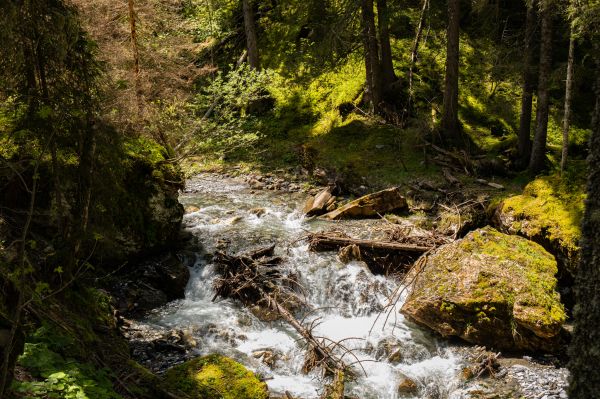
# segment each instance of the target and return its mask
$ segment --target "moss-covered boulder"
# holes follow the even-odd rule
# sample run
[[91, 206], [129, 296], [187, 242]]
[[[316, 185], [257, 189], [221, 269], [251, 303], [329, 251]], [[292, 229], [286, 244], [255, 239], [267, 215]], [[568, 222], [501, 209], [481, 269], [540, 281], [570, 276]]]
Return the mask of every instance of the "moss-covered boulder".
[[578, 243], [581, 235], [580, 227], [584, 209], [584, 184], [585, 180], [577, 176], [563, 176], [554, 175], [537, 178], [527, 185], [522, 194], [507, 198], [498, 205], [494, 213], [493, 220], [494, 224], [500, 231], [510, 234], [518, 234], [537, 242], [554, 255], [557, 259], [561, 274], [574, 276], [579, 256], [579, 247]]
[[167, 386], [182, 393], [192, 399], [265, 399], [269, 397], [266, 384], [262, 382], [251, 372], [242, 365], [229, 358], [216, 354], [190, 360], [183, 364], [174, 367], [165, 374], [164, 380]]
[[504, 350], [539, 350], [551, 352], [558, 350], [561, 344], [561, 327], [566, 318], [565, 310], [556, 291], [556, 280], [554, 276], [557, 270], [555, 259], [539, 245], [521, 237], [505, 235], [489, 227], [471, 232], [463, 239], [444, 246], [422, 259], [412, 271], [415, 281], [412, 291], [401, 309], [402, 313], [419, 324], [426, 326], [445, 336], [457, 336], [469, 342]]

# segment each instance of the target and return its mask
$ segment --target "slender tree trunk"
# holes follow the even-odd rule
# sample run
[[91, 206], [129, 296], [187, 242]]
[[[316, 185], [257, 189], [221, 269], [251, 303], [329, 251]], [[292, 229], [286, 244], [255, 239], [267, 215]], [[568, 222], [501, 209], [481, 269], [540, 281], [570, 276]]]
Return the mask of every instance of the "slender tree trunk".
[[[590, 143], [590, 155], [588, 159], [589, 173], [586, 206], [582, 229], [581, 248], [581, 260], [577, 272], [575, 290], [577, 303], [574, 312], [575, 327], [570, 348], [570, 368], [569, 399], [585, 399], [598, 397], [600, 390], [600, 374], [597, 369], [600, 362], [600, 308], [600, 243], [600, 91], [600, 56], [596, 55], [596, 101], [592, 126], [592, 135]], [[596, 54], [600, 51], [600, 44], [594, 43]]]
[[552, 10], [553, 12], [552, 0], [544, 0], [542, 5], [541, 16], [542, 14], [541, 42], [537, 99], [536, 122], [536, 127], [529, 165], [529, 169], [534, 173], [540, 172], [544, 167], [546, 152], [547, 131], [549, 110], [549, 101], [548, 84], [551, 71], [552, 53]]
[[448, 16], [447, 39], [447, 53], [446, 64], [445, 87], [443, 103], [443, 108], [442, 125], [444, 137], [444, 141], [458, 144], [460, 139], [459, 123], [458, 118], [458, 90], [459, 68], [459, 33], [460, 11], [460, 0], [448, 0]]
[[413, 92], [413, 73], [414, 69], [418, 56], [418, 49], [422, 34], [424, 23], [425, 14], [429, 4], [429, 0], [423, 0], [423, 3], [419, 20], [411, 52], [410, 63], [408, 78], [409, 96], [413, 97], [412, 96]]
[[560, 169], [562, 173], [565, 169], [568, 155], [569, 135], [571, 111], [571, 102], [573, 87], [573, 75], [574, 61], [575, 41], [572, 31], [570, 37], [566, 81], [563, 124], [563, 134], [562, 153]]
[[252, 69], [259, 69], [260, 67], [259, 56], [257, 44], [257, 39], [254, 12], [251, 2], [253, 0], [243, 0], [243, 8], [244, 24], [246, 37], [248, 56], [248, 60], [249, 64]]
[[129, 19], [130, 25], [130, 32], [134, 62], [134, 75], [138, 118], [141, 116], [143, 108], [140, 67], [139, 46], [138, 48], [136, 20], [134, 4], [134, 0], [128, 0]]
[[381, 58], [381, 76], [383, 89], [384, 91], [389, 90], [391, 84], [397, 80], [394, 70], [389, 32], [389, 13], [387, 5], [387, 0], [377, 0], [378, 22], [379, 41], [381, 50], [380, 52]]
[[525, 33], [523, 61], [522, 92], [520, 122], [518, 137], [518, 154], [517, 166], [524, 169], [527, 165], [529, 161], [531, 152], [531, 130], [532, 108], [533, 88], [535, 79], [532, 53], [534, 40], [536, 13], [533, 5], [527, 5], [527, 11]]
[[366, 77], [368, 92], [368, 99], [371, 103], [373, 112], [379, 113], [382, 97], [381, 82], [381, 66], [378, 53], [377, 33], [375, 25], [373, 4], [373, 0], [361, 0], [362, 11], [363, 39], [365, 50], [365, 60], [367, 77]]

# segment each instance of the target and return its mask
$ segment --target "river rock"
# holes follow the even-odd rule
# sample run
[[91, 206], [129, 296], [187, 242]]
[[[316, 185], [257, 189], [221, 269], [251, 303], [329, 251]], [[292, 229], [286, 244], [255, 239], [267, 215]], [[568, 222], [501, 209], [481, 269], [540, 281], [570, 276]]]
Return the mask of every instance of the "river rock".
[[404, 378], [400, 383], [398, 386], [398, 393], [400, 397], [411, 397], [415, 395], [418, 391], [418, 386], [415, 381], [409, 378]]
[[375, 217], [390, 212], [406, 210], [408, 206], [405, 198], [401, 193], [399, 188], [391, 188], [366, 195], [348, 203], [337, 209], [322, 216], [324, 219], [335, 220], [351, 218], [362, 218]]
[[266, 212], [266, 210], [267, 209], [258, 207], [259, 208], [254, 208], [249, 210], [249, 214], [250, 213], [258, 217], [259, 217], [263, 216]]
[[331, 188], [326, 188], [313, 197], [309, 198], [306, 203], [304, 207], [303, 212], [308, 216], [314, 216], [323, 214], [326, 212], [326, 208], [333, 202], [335, 202], [335, 198], [332, 194]]
[[538, 350], [551, 352], [558, 350], [561, 344], [561, 328], [566, 318], [565, 310], [555, 289], [557, 267], [555, 259], [539, 245], [520, 237], [505, 235], [489, 227], [470, 232], [465, 238], [441, 247], [423, 259], [411, 272], [408, 281], [415, 279], [413, 288], [401, 310], [405, 315], [419, 324], [429, 327], [444, 336], [457, 336], [471, 343], [483, 345], [502, 350]]
[[345, 264], [349, 263], [352, 261], [362, 261], [360, 249], [357, 245], [353, 244], [344, 247], [340, 249], [338, 253], [338, 257], [341, 262]]

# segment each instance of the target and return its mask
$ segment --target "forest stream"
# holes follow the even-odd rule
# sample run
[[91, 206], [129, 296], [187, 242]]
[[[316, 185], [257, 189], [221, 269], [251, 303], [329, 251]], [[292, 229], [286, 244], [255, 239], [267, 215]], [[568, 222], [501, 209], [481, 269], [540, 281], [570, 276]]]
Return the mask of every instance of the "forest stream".
[[[284, 396], [286, 391], [295, 398], [318, 398], [322, 393], [324, 382], [316, 370], [306, 375], [301, 373], [307, 349], [297, 332], [283, 321], [263, 322], [237, 301], [214, 299], [213, 282], [216, 276], [210, 256], [217, 250], [237, 253], [268, 244], [276, 244], [276, 253], [285, 259], [282, 267], [295, 274], [303, 287], [309, 309], [304, 313], [306, 326], [315, 323], [314, 334], [342, 344], [352, 351], [342, 358], [349, 364], [354, 363], [357, 379], [346, 384], [346, 395], [364, 399], [409, 397], [430, 398], [469, 398], [467, 391], [478, 387], [476, 383], [465, 384], [462, 372], [467, 363], [469, 349], [464, 345], [447, 343], [407, 320], [398, 312], [405, 297], [400, 298], [391, 313], [383, 312], [391, 294], [398, 286], [398, 279], [372, 274], [363, 262], [340, 263], [335, 253], [313, 253], [302, 238], [309, 232], [332, 228], [369, 237], [374, 220], [331, 222], [305, 218], [301, 211], [306, 194], [271, 191], [254, 191], [243, 181], [211, 175], [201, 175], [189, 181], [180, 201], [188, 210], [184, 218], [184, 229], [193, 234], [195, 251], [188, 253], [191, 275], [185, 298], [156, 310], [141, 322], [149, 327], [190, 331], [197, 343], [194, 355], [221, 353], [240, 362], [266, 380], [271, 395]], [[411, 395], [399, 396], [398, 387], [406, 380], [416, 383], [418, 389]], [[394, 351], [402, 352], [402, 357], [394, 359]]]
[[[364, 398], [393, 398], [403, 374], [427, 386], [428, 390], [451, 393], [457, 390], [456, 378], [460, 370], [460, 358], [450, 349], [432, 339], [429, 335], [405, 320], [396, 310], [384, 328], [382, 316], [376, 324], [376, 319], [396, 285], [396, 281], [372, 274], [365, 266], [359, 263], [344, 265], [338, 261], [335, 253], [320, 254], [309, 252], [307, 243], [299, 240], [308, 231], [323, 229], [325, 222], [304, 219], [301, 209], [305, 195], [260, 191], [252, 194], [245, 184], [201, 177], [188, 183], [187, 191], [179, 198], [185, 206], [195, 206], [201, 209], [185, 216], [184, 225], [199, 241], [208, 255], [226, 242], [228, 252], [239, 252], [254, 246], [277, 243], [276, 253], [285, 257], [284, 267], [297, 274], [306, 292], [306, 299], [313, 312], [306, 320], [321, 318], [315, 331], [317, 335], [344, 342], [363, 363], [366, 373], [349, 386], [348, 394]], [[187, 290], [185, 300], [164, 309], [149, 320], [172, 327], [184, 327], [207, 332], [201, 339], [200, 350], [203, 354], [218, 351], [230, 356], [265, 376], [271, 392], [283, 394], [286, 389], [295, 397], [316, 398], [323, 386], [317, 374], [302, 375], [301, 370], [306, 352], [296, 332], [284, 322], [264, 324], [238, 303], [228, 300], [211, 301], [214, 296], [212, 285], [215, 275], [211, 264], [199, 252]], [[383, 348], [389, 340], [398, 340], [411, 354], [405, 362], [394, 365], [377, 359], [386, 357]], [[252, 355], [266, 349], [280, 358], [269, 368]], [[266, 213], [259, 217], [249, 211], [262, 207]], [[345, 224], [336, 222], [336, 227], [343, 229]], [[352, 357], [346, 356], [349, 363], [356, 360]]]

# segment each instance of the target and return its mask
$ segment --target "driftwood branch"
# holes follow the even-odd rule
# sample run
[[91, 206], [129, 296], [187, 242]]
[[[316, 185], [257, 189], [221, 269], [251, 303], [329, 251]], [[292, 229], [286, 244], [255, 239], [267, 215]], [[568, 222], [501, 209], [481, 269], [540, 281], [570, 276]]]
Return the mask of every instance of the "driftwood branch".
[[425, 246], [387, 241], [383, 241], [356, 239], [323, 233], [317, 233], [313, 234], [309, 234], [308, 239], [311, 251], [328, 251], [337, 249], [351, 245], [356, 245], [361, 249], [374, 250], [378, 250], [407, 253], [412, 255], [425, 253], [433, 248], [430, 246]]

